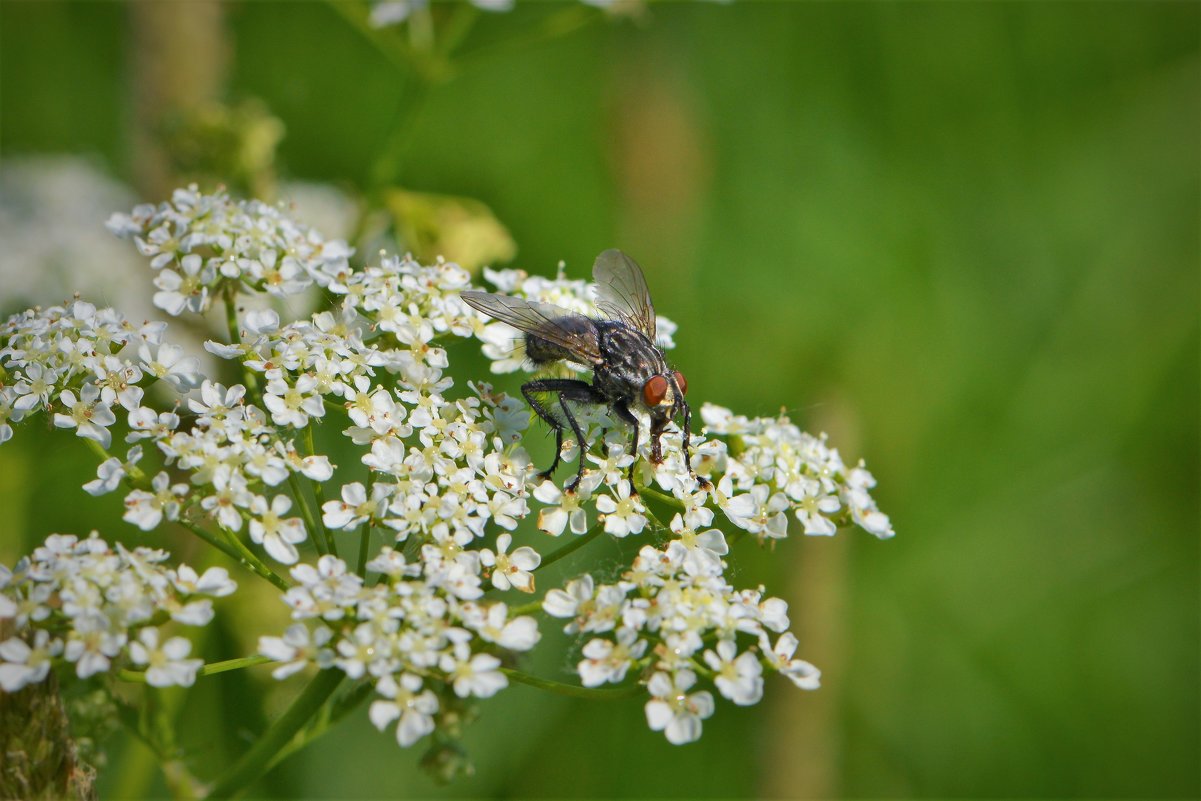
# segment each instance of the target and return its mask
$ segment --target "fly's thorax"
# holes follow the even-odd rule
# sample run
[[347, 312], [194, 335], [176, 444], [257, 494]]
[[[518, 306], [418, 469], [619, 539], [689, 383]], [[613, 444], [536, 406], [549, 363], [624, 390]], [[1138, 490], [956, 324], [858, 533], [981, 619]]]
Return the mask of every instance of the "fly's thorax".
[[667, 372], [667, 365], [660, 351], [645, 335], [622, 323], [613, 321], [602, 321], [597, 323], [602, 363], [595, 368], [594, 381], [597, 387], [609, 397], [641, 402], [643, 386], [653, 377]]

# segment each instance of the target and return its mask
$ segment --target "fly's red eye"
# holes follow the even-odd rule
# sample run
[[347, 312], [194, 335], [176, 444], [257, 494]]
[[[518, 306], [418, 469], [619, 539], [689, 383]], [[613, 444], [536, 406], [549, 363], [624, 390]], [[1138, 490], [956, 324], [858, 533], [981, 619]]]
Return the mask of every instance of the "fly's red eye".
[[646, 382], [643, 388], [644, 400], [649, 407], [653, 407], [657, 406], [662, 402], [666, 395], [668, 387], [666, 379], [660, 375], [655, 375]]
[[683, 374], [677, 371], [674, 372], [674, 377], [682, 395], [687, 393], [687, 382]]

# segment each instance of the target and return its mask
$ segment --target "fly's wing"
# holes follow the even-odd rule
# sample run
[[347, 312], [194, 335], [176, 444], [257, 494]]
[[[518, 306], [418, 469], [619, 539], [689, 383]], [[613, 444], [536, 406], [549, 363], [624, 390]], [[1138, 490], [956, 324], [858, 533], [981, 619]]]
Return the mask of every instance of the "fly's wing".
[[594, 265], [593, 274], [597, 292], [597, 307], [608, 317], [624, 322], [644, 334], [653, 343], [656, 338], [656, 318], [650, 294], [641, 269], [636, 262], [619, 250], [610, 248], [599, 255]]
[[581, 364], [600, 364], [603, 360], [600, 350], [596, 327], [589, 319], [556, 305], [514, 297], [476, 291], [462, 291], [461, 296], [463, 301], [476, 310], [525, 332], [555, 344], [574, 355]]

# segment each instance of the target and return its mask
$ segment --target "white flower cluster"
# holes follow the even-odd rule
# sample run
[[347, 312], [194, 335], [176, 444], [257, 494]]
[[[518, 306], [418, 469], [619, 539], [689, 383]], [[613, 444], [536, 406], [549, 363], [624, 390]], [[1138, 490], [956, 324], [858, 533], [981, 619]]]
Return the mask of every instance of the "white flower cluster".
[[109, 448], [117, 406], [132, 414], [141, 408], [145, 385], [159, 378], [182, 392], [200, 383], [198, 359], [185, 355], [180, 347], [163, 342], [165, 323], [148, 323], [136, 327], [111, 308], [98, 309], [93, 304], [78, 300], [63, 306], [30, 310], [8, 317], [0, 331], [0, 444], [13, 436], [12, 424], [43, 410], [53, 414], [54, 426], [76, 430], [76, 434]]
[[337, 274], [344, 272], [352, 251], [343, 240], [324, 240], [315, 230], [290, 219], [282, 210], [256, 200], [240, 201], [231, 199], [224, 191], [204, 195], [195, 185], [175, 191], [169, 203], [139, 205], [129, 214], [114, 214], [107, 223], [109, 230], [122, 238], [133, 239], [141, 255], [151, 258], [150, 265], [156, 271], [154, 305], [172, 315], [207, 311], [222, 282], [239, 282], [246, 288], [280, 296], [299, 294], [315, 283], [323, 287]]
[[[577, 671], [585, 687], [637, 681], [648, 687], [647, 721], [675, 744], [695, 740], [714, 709], [713, 691], [737, 704], [754, 704], [762, 697], [764, 671], [778, 671], [806, 689], [817, 687], [817, 669], [797, 658], [784, 603], [756, 590], [735, 590], [724, 575], [731, 543], [746, 531], [762, 543], [795, 532], [824, 536], [853, 523], [882, 538], [894, 533], [870, 494], [875, 481], [861, 464], [848, 470], [837, 451], [783, 418], [746, 418], [707, 404], [687, 455], [674, 423], [663, 434], [663, 462], [653, 465], [645, 436], [634, 453], [627, 428], [599, 406], [577, 410], [584, 442], [564, 441], [566, 461], [583, 451], [587, 469], [575, 493], [537, 475], [521, 439], [531, 420], [527, 404], [479, 382], [455, 391], [445, 339], [478, 338], [496, 373], [525, 367], [523, 339], [512, 327], [486, 318], [461, 301], [472, 276], [456, 264], [387, 257], [360, 270], [349, 267], [349, 249], [287, 219], [274, 207], [190, 190], [177, 192], [170, 203], [115, 216], [109, 227], [134, 240], [158, 271], [159, 305], [173, 314], [204, 311], [215, 296], [228, 305], [232, 342], [207, 342], [208, 351], [238, 364], [246, 383], [226, 386], [199, 375], [199, 366], [162, 341], [163, 325], [131, 326], [113, 311], [81, 302], [11, 317], [0, 334], [0, 442], [11, 436], [13, 423], [41, 409], [55, 413], [55, 423], [109, 448], [119, 406], [127, 412], [126, 454], [106, 458], [84, 490], [100, 496], [126, 483], [125, 520], [147, 531], [174, 520], [243, 556], [258, 573], [283, 586], [242, 538], [293, 569], [285, 597], [296, 623], [259, 643], [280, 678], [310, 665], [370, 681], [379, 696], [369, 715], [406, 747], [459, 714], [466, 699], [489, 697], [509, 684], [500, 660], [533, 647], [540, 637], [535, 620], [483, 595], [486, 591], [535, 593], [537, 569], [575, 546], [545, 558], [531, 545], [514, 546], [523, 519], [550, 535], [643, 537], [648, 543], [614, 584], [584, 575], [529, 606], [568, 621], [568, 631], [589, 635]], [[142, 628], [117, 642], [82, 628], [75, 646], [46, 630], [0, 645], [8, 675], [29, 681], [50, 655], [62, 653], [85, 675], [107, 668], [127, 642], [131, 661], [158, 669], [149, 682], [191, 680], [198, 668], [177, 637], [162, 644], [147, 621], [105, 612], [118, 632]], [[587, 282], [485, 269], [485, 278], [500, 291], [597, 316]], [[250, 311], [234, 307], [239, 292], [289, 294], [315, 282], [334, 299], [330, 309], [287, 322], [274, 310]], [[317, 423], [334, 421], [369, 472], [332, 484], [336, 469], [311, 436]], [[357, 572], [337, 557], [339, 539], [354, 530], [360, 543], [382, 532], [395, 543]], [[156, 564], [149, 554], [71, 542], [38, 549], [34, 563], [63, 550]], [[192, 394], [168, 411], [144, 405], [143, 386], [156, 377]], [[157, 568], [186, 600], [153, 595], [150, 609], [197, 609], [183, 569]], [[56, 594], [42, 580], [6, 580], [28, 599]], [[670, 347], [674, 325], [659, 317], [660, 346]], [[103, 584], [104, 602], [121, 603]], [[311, 498], [298, 479], [315, 482]]]
[[108, 671], [115, 665], [130, 664], [144, 669], [146, 682], [156, 687], [192, 685], [203, 661], [188, 658], [192, 643], [180, 636], [163, 639], [159, 626], [168, 620], [191, 626], [204, 626], [214, 617], [211, 598], [227, 596], [237, 588], [224, 569], [213, 567], [200, 574], [186, 565], [166, 567], [167, 552], [145, 548], [111, 547], [94, 533], [84, 540], [71, 535], [52, 535], [27, 558], [22, 559], [12, 571], [0, 565], [0, 619], [12, 621], [18, 634], [0, 643], [0, 688], [9, 693], [45, 679], [56, 659], [72, 664], [80, 679]]
[[615, 584], [597, 584], [590, 574], [570, 581], [564, 589], [550, 590], [542, 606], [549, 615], [567, 619], [566, 632], [596, 635], [586, 642], [577, 670], [584, 687], [623, 682], [631, 669], [644, 675], [650, 697], [645, 706], [648, 725], [676, 745], [699, 739], [703, 723], [714, 711], [713, 695], [707, 690], [697, 690], [698, 674], [709, 679], [720, 694], [737, 705], [753, 705], [762, 698], [764, 668], [782, 673], [803, 689], [817, 689], [820, 673], [810, 664], [792, 657], [798, 641], [788, 630], [787, 603], [777, 598], [763, 598], [763, 589], [736, 591], [723, 576], [728, 548], [721, 530], [694, 530], [712, 523], [712, 510], [702, 507], [674, 517], [669, 526], [676, 537], [662, 548], [644, 545], [631, 566]]
[[709, 434], [723, 435], [735, 445], [718, 464], [723, 474], [716, 480], [719, 504], [732, 523], [762, 538], [782, 538], [788, 535], [788, 512], [792, 512], [808, 535], [834, 535], [839, 525], [852, 522], [881, 539], [895, 536], [888, 516], [879, 511], [869, 492], [876, 482], [861, 462], [848, 471], [838, 451], [826, 445], [825, 437], [815, 437], [800, 430], [786, 417], [748, 419], [719, 406], [704, 404], [701, 413]]
[[[190, 473], [191, 488], [184, 484], [171, 485], [167, 472], [161, 472], [152, 480], [152, 493], [137, 488], [126, 496], [126, 520], [148, 531], [165, 519], [178, 519], [182, 505], [193, 502], [231, 533], [241, 531], [244, 520], [249, 520], [249, 537], [275, 560], [288, 565], [300, 559], [296, 546], [307, 539], [307, 529], [300, 518], [283, 516], [292, 508], [292, 498], [273, 490], [294, 475], [302, 475], [317, 482], [331, 479], [334, 468], [326, 455], [300, 455], [292, 441], [283, 439], [262, 410], [244, 401], [245, 389], [242, 385], [225, 386], [205, 380], [197, 397], [188, 399], [189, 425], [181, 428], [181, 417], [171, 412], [156, 414], [148, 408], [130, 417], [129, 442], [148, 437], [164, 456], [165, 464]], [[106, 466], [117, 472], [121, 468], [115, 457], [100, 466], [102, 479]]]
[[529, 651], [540, 637], [533, 617], [511, 615], [504, 602], [483, 602], [478, 551], [460, 551], [450, 558], [434, 545], [425, 545], [420, 562], [408, 563], [400, 552], [386, 547], [366, 566], [382, 579], [369, 585], [335, 556], [321, 556], [315, 567], [301, 564], [291, 570], [297, 584], [284, 595], [297, 621], [280, 637], [262, 637], [259, 652], [282, 664], [272, 674], [280, 679], [310, 665], [339, 669], [352, 679], [368, 678], [381, 698], [373, 702], [369, 714], [372, 722], [380, 731], [395, 723], [397, 743], [406, 748], [435, 729], [437, 719], [450, 693], [459, 698], [492, 696], [508, 685], [499, 655], [506, 651]]

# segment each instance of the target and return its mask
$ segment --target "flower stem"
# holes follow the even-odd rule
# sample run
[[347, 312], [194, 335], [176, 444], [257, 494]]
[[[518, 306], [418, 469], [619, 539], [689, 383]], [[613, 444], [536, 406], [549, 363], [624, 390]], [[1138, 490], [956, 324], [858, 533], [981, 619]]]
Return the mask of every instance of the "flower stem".
[[643, 487], [638, 489], [639, 494], [652, 498], [661, 504], [669, 506], [683, 512], [685, 508], [683, 502], [673, 496], [668, 495], [650, 487]]
[[[126, 471], [127, 475], [126, 484], [134, 488], [146, 489], [150, 484], [145, 479], [145, 473], [135, 465], [129, 464]], [[87, 446], [100, 458], [101, 462], [107, 461], [110, 458], [114, 456], [98, 442], [89, 438], [83, 438]]]
[[509, 607], [509, 614], [515, 616], [537, 613], [543, 611], [542, 601], [535, 601], [518, 606]]
[[[223, 298], [225, 307], [227, 328], [231, 344], [241, 345], [241, 339], [236, 306], [237, 284], [230, 280], [226, 285]], [[246, 366], [244, 361], [240, 360], [244, 383], [253, 396], [258, 397], [257, 379], [253, 372]], [[241, 356], [244, 360], [245, 353]]]
[[272, 583], [281, 590], [286, 591], [290, 588], [288, 582], [273, 571], [254, 555], [232, 532], [228, 532], [227, 541], [222, 541], [212, 534], [187, 520], [181, 519], [178, 522], [194, 534], [232, 558], [256, 574]]
[[323, 555], [329, 553], [330, 549], [323, 529], [318, 529], [309, 502], [295, 473], [290, 473], [288, 481], [305, 523], [307, 531], [310, 533], [319, 553]]
[[237, 762], [209, 791], [207, 798], [232, 798], [242, 794], [250, 784], [262, 776], [269, 768], [276, 755], [285, 748], [328, 699], [346, 676], [341, 671], [334, 669], [321, 670], [304, 689], [284, 714], [272, 724]]
[[604, 529], [603, 524], [597, 523], [586, 533], [577, 537], [572, 541], [550, 553], [540, 562], [537, 569], [541, 569], [569, 555], [590, 542], [602, 533]]
[[501, 667], [500, 671], [513, 681], [566, 696], [582, 698], [593, 700], [610, 700], [635, 696], [643, 692], [645, 688], [640, 684], [634, 684], [626, 687], [614, 688], [588, 688], [536, 677], [517, 670]]
[[[357, 575], [366, 579], [368, 552], [370, 546], [371, 530], [375, 521], [374, 514], [361, 524], [359, 534], [359, 547], [357, 567]], [[375, 498], [375, 489], [376, 481], [373, 473], [369, 471], [366, 482], [366, 493], [368, 498]]]
[[[258, 655], [221, 661], [204, 665], [198, 671], [197, 676], [212, 675], [233, 670], [241, 669], [271, 662], [270, 658]], [[146, 683], [146, 675], [144, 671], [125, 669], [119, 669], [116, 676], [123, 681], [135, 683]]]
[[[320, 514], [324, 503], [324, 493], [322, 483], [315, 479], [311, 479], [311, 484], [317, 507], [315, 521], [321, 536], [325, 541], [328, 549], [331, 554], [338, 556], [336, 542], [332, 534], [326, 530]], [[313, 431], [313, 425], [311, 424], [304, 429], [304, 445], [306, 449], [306, 456], [316, 456]]]

